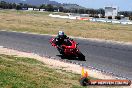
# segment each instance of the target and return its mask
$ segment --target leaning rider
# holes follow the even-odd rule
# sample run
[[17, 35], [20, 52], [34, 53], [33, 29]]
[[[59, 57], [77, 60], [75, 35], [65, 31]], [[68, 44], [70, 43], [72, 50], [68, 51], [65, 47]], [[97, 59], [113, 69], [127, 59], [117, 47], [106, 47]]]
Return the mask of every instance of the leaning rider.
[[59, 31], [57, 37], [55, 38], [56, 40], [56, 45], [60, 47], [61, 47], [61, 46], [63, 43], [65, 39], [69, 39], [70, 38], [66, 36], [68, 35], [64, 35], [66, 34], [62, 31]]

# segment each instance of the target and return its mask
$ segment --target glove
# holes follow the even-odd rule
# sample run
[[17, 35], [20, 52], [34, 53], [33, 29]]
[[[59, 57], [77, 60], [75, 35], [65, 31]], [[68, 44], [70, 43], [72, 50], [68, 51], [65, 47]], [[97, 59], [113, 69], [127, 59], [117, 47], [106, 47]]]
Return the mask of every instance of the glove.
[[69, 39], [73, 41], [72, 37], [71, 39], [70, 37]]

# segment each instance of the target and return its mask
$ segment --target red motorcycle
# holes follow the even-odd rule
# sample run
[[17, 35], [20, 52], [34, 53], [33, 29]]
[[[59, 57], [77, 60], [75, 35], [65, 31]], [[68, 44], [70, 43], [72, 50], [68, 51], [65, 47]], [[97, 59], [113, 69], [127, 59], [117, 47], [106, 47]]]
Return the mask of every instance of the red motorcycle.
[[72, 39], [64, 39], [63, 43], [62, 44], [60, 49], [60, 46], [57, 46], [55, 38], [51, 38], [50, 41], [51, 45], [55, 47], [55, 49], [56, 47], [60, 54], [62, 54], [64, 56], [76, 57], [77, 58], [81, 60], [85, 60], [85, 56], [80, 52], [78, 48], [78, 44]]

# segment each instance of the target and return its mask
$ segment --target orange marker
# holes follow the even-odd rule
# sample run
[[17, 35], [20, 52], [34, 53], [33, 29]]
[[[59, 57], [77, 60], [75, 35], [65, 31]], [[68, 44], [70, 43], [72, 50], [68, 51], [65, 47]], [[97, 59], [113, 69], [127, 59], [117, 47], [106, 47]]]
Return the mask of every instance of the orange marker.
[[82, 66], [82, 76], [83, 78], [85, 74], [84, 73], [84, 68]]

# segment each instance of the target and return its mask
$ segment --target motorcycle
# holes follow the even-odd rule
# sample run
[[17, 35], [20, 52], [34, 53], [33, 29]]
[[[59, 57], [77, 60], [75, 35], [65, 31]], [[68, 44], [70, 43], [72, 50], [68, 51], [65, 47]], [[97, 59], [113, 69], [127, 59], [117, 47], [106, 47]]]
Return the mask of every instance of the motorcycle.
[[85, 60], [85, 56], [82, 54], [78, 48], [79, 43], [77, 43], [72, 39], [64, 39], [64, 40], [61, 46], [58, 46], [56, 43], [56, 42], [55, 38], [51, 38], [50, 41], [51, 45], [56, 48], [58, 49], [56, 50], [60, 51], [58, 52], [64, 56], [68, 56], [78, 58], [80, 60]]

